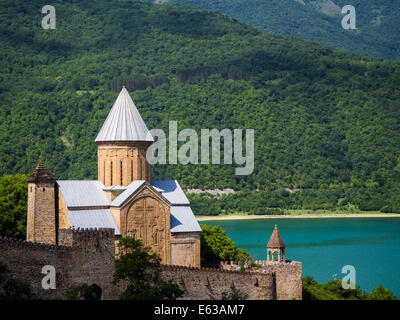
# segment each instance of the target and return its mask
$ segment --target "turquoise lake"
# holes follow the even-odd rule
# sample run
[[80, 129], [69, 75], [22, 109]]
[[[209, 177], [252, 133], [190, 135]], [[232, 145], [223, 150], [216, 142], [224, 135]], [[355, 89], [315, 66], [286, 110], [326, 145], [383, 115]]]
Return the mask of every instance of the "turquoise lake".
[[296, 218], [241, 220], [207, 221], [199, 222], [208, 224], [221, 226], [240, 248], [245, 248], [256, 260], [266, 260], [266, 245], [276, 223], [286, 247], [286, 259], [302, 261], [303, 275], [312, 275], [318, 282], [323, 283], [335, 278], [341, 279], [346, 275], [341, 273], [342, 267], [346, 265], [353, 265], [356, 270], [356, 284], [364, 290], [368, 290], [381, 284], [392, 291], [400, 300], [400, 218]]

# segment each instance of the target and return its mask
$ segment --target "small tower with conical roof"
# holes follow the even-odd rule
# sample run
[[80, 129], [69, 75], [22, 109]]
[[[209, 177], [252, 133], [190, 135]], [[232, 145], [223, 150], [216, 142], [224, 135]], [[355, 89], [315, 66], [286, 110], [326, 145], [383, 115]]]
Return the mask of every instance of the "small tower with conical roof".
[[134, 180], [144, 180], [151, 184], [151, 165], [146, 158], [146, 154], [148, 147], [152, 144], [154, 140], [146, 126], [127, 90], [123, 87], [104, 123], [95, 141], [98, 145], [98, 180], [102, 182], [105, 186], [127, 186]]
[[[275, 223], [275, 227], [267, 245], [267, 261], [285, 261], [285, 244], [284, 244], [279, 232], [277, 225]], [[277, 253], [277, 259], [275, 259], [275, 253]]]
[[56, 181], [53, 177], [48, 169], [41, 160], [28, 179], [28, 193], [27, 216], [27, 241], [53, 244], [57, 243], [57, 227], [58, 220], [57, 216], [56, 197], [57, 190]]

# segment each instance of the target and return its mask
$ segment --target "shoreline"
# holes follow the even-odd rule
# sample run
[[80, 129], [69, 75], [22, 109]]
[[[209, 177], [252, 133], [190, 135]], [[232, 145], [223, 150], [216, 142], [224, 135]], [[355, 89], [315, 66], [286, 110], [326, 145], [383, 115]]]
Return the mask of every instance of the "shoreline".
[[331, 214], [298, 214], [276, 215], [231, 215], [209, 216], [195, 216], [198, 221], [207, 221], [230, 220], [243, 220], [266, 219], [280, 219], [303, 218], [358, 218], [400, 218], [400, 214], [392, 213], [347, 213], [339, 214], [333, 213]]

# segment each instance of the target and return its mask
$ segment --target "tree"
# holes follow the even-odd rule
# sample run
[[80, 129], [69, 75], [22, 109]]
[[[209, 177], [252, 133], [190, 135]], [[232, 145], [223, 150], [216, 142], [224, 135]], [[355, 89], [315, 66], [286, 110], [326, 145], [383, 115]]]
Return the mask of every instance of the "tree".
[[383, 287], [383, 285], [379, 285], [378, 288], [372, 288], [371, 291], [367, 297], [368, 300], [397, 300], [397, 296], [396, 296], [389, 290]]
[[238, 248], [233, 240], [228, 237], [225, 230], [218, 226], [211, 226], [204, 224], [201, 225], [202, 230], [201, 235], [201, 265], [218, 265], [222, 261], [228, 261], [239, 260], [243, 261], [250, 260], [249, 254], [244, 250]]
[[113, 283], [117, 284], [122, 281], [127, 282], [127, 287], [120, 297], [123, 300], [158, 300], [165, 299], [174, 300], [179, 297], [182, 297], [184, 293], [179, 286], [170, 280], [166, 282], [160, 278], [161, 270], [160, 265], [161, 259], [157, 253], [151, 253], [151, 247], [144, 247], [141, 240], [136, 240], [130, 237], [125, 237], [120, 240], [118, 244], [119, 253], [116, 262]]
[[26, 225], [27, 203], [27, 175], [15, 174], [17, 175], [3, 175], [0, 179], [0, 236], [14, 237], [22, 239], [25, 239], [26, 235]]
[[330, 280], [324, 284], [320, 284], [310, 276], [303, 277], [303, 300], [396, 300], [397, 298], [391, 291], [385, 288], [381, 284], [377, 289], [373, 288], [370, 293], [369, 293], [360, 289], [359, 285], [354, 289], [344, 289], [342, 286], [341, 280], [337, 279]]

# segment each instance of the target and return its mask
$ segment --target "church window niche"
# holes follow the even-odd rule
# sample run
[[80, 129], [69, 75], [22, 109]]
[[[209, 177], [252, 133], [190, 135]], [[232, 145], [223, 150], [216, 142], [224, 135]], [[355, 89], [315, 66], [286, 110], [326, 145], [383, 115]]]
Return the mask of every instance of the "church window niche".
[[106, 163], [107, 162], [103, 161], [103, 184], [105, 184], [105, 181], [106, 177], [105, 179], [106, 175]]
[[123, 165], [121, 160], [120, 163], [120, 185], [123, 185]]
[[156, 231], [153, 235], [153, 244], [158, 245], [158, 234]]
[[110, 184], [113, 185], [113, 163], [111, 160], [111, 164], [110, 177]]
[[131, 181], [133, 181], [133, 160], [131, 160]]

